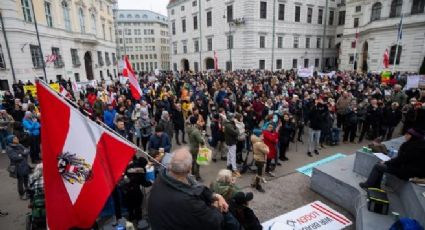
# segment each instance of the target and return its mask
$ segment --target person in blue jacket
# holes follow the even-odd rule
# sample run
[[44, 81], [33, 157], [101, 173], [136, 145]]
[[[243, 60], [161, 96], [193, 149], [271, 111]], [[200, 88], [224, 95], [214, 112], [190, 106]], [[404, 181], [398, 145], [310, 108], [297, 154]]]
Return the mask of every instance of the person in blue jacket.
[[40, 155], [40, 129], [41, 125], [38, 121], [37, 117], [33, 115], [30, 111], [26, 111], [25, 114], [22, 124], [24, 128], [25, 129], [23, 130], [29, 134], [30, 150], [30, 155], [32, 163], [37, 163], [41, 160]]
[[106, 111], [105, 109], [103, 116], [103, 120], [106, 125], [112, 129], [115, 129], [114, 118], [115, 120], [116, 113], [117, 113], [112, 104], [108, 104], [107, 109]]
[[171, 144], [169, 136], [165, 133], [162, 126], [157, 126], [155, 129], [155, 134], [151, 136], [148, 144], [148, 148], [149, 152], [153, 152], [162, 148], [164, 149], [164, 153], [170, 153], [171, 149]]

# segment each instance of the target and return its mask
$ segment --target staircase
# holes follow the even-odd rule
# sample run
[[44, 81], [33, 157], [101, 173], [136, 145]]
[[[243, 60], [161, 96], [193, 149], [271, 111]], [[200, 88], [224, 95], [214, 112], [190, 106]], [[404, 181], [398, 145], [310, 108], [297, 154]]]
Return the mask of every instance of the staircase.
[[[385, 186], [390, 203], [389, 215], [382, 215], [368, 211], [367, 204], [366, 192], [358, 186], [359, 183], [365, 181], [370, 172], [379, 159], [372, 154], [363, 152], [359, 150], [354, 154], [314, 168], [310, 186], [311, 189], [344, 208], [354, 215], [356, 219], [356, 230], [374, 230], [389, 229], [391, 225], [395, 222], [395, 218], [391, 212], [398, 212], [401, 217], [409, 217], [418, 220], [425, 227], [425, 198], [423, 194], [425, 191], [425, 187], [421, 187], [409, 182], [403, 181], [391, 175], [384, 176]], [[402, 137], [385, 143], [388, 148], [392, 147], [396, 149], [400, 146], [403, 141]]]

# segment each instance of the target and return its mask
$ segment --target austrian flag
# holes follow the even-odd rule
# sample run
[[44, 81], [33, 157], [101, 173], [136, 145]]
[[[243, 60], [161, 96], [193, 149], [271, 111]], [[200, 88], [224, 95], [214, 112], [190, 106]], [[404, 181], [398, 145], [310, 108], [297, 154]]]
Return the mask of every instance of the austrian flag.
[[66, 230], [74, 227], [79, 228], [90, 228], [94, 223], [109, 196], [120, 178], [128, 163], [136, 152], [135, 148], [111, 132], [98, 125], [81, 114], [78, 110], [70, 105], [56, 93], [47, 86], [41, 83], [37, 83], [37, 92], [41, 109], [41, 126], [43, 165], [43, 172], [45, 188], [46, 212], [49, 230]]

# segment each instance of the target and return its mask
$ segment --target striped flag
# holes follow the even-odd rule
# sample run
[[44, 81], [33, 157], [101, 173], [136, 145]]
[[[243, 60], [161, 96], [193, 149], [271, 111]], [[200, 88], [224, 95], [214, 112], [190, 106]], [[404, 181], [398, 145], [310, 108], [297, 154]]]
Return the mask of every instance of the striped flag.
[[141, 100], [140, 99], [142, 95], [142, 91], [138, 82], [137, 76], [136, 75], [133, 70], [128, 58], [127, 54], [125, 57], [125, 63], [122, 74], [123, 76], [128, 78], [130, 85], [130, 90], [134, 99], [139, 100]]
[[388, 68], [389, 64], [389, 56], [388, 49], [386, 49], [383, 57], [383, 64], [385, 68]]

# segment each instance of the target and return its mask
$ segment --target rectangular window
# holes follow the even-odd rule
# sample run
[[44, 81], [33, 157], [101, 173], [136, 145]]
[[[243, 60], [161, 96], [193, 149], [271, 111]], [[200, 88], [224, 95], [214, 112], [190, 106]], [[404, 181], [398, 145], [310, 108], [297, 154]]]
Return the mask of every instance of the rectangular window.
[[233, 5], [228, 5], [227, 8], [227, 22], [232, 22], [233, 20]]
[[0, 69], [5, 69], [6, 67], [6, 63], [3, 52], [2, 47], [0, 44]]
[[276, 62], [276, 69], [280, 70], [281, 68], [282, 70], [282, 59], [277, 59]]
[[305, 48], [310, 48], [310, 37], [306, 37], [305, 44]]
[[30, 0], [21, 0], [22, 9], [23, 13], [24, 19], [26, 22], [31, 22], [33, 21], [32, 16], [32, 12], [30, 2]]
[[319, 66], [319, 60], [321, 59], [317, 58], [315, 60], [315, 67], [318, 68]]
[[181, 11], [185, 11], [185, 6], [183, 6], [185, 5], [181, 6]]
[[66, 5], [65, 2], [62, 2], [63, 12], [65, 28], [67, 31], [71, 31], [72, 27], [71, 29], [71, 21], [69, 11], [69, 9], [66, 2]]
[[[172, 22], [172, 34], [175, 35], [176, 33], [175, 22]], [[146, 36], [146, 30], [144, 31], [145, 33]]]
[[76, 82], [80, 82], [80, 78], [79, 73], [74, 73], [74, 78]]
[[295, 6], [295, 22], [300, 22], [300, 13], [301, 7], [299, 6]]
[[57, 68], [60, 68], [64, 67], [64, 63], [62, 59], [62, 56], [61, 56], [59, 48], [53, 47], [52, 48], [52, 55], [56, 55], [55, 56], [54, 66]]
[[308, 68], [309, 66], [309, 59], [304, 59], [304, 68]]
[[193, 18], [193, 26], [194, 30], [197, 30], [198, 28], [198, 18], [199, 17], [195, 16]]
[[228, 35], [227, 38], [227, 49], [233, 49], [233, 35]]
[[316, 48], [321, 48], [321, 38], [319, 37], [317, 37], [316, 46]]
[[307, 15], [307, 23], [311, 23], [310, 24], [312, 23], [312, 19], [313, 9], [312, 8], [308, 8]]
[[226, 64], [226, 71], [231, 71], [232, 69], [232, 63], [229, 61], [227, 61]]
[[[116, 57], [115, 53], [112, 53], [112, 57], [113, 65], [117, 64], [116, 63]], [[143, 56], [141, 55], [140, 55], [141, 57]]]
[[319, 9], [318, 12], [318, 24], [322, 24], [323, 18], [323, 9]]
[[207, 41], [207, 49], [208, 51], [212, 51], [213, 50], [213, 46], [212, 42], [213, 42], [212, 38], [208, 38]]
[[33, 64], [33, 67], [36, 68], [41, 68], [43, 67], [43, 63], [44, 61], [42, 57], [41, 56], [41, 52], [39, 46], [31, 45], [30, 46], [30, 51]]
[[349, 56], [349, 64], [354, 64], [354, 56], [355, 55], [351, 54]]
[[194, 62], [194, 71], [197, 72], [199, 71], [199, 66], [198, 62]]
[[346, 12], [345, 11], [341, 11], [339, 12], [338, 21], [338, 25], [344, 25], [345, 23], [345, 16]]
[[185, 33], [186, 31], [186, 19], [182, 19], [182, 32]]
[[46, 22], [48, 27], [53, 27], [53, 23], [51, 9], [51, 3], [46, 1], [45, 0], [44, 5], [46, 18]]
[[178, 71], [177, 67], [177, 63], [173, 63], [173, 69], [174, 71]]
[[278, 16], [278, 20], [279, 20], [283, 21], [285, 17], [285, 5], [283, 4], [279, 4]]
[[264, 70], [265, 68], [265, 60], [259, 60], [259, 69]]
[[260, 48], [265, 48], [265, 36], [260, 36]]
[[101, 51], [97, 51], [98, 61], [99, 66], [103, 66], [104, 64], [104, 62], [102, 56], [102, 52]]
[[329, 11], [329, 25], [333, 25], [334, 23], [334, 11]]
[[359, 18], [354, 18], [354, 28], [357, 28], [359, 25]]
[[74, 67], [77, 67], [81, 65], [79, 58], [77, 49], [71, 49], [71, 51], [72, 63]]
[[357, 6], [355, 8], [355, 12], [361, 12], [361, 5]]
[[193, 1], [192, 2], [192, 6], [195, 7], [197, 6], [197, 0]]
[[[107, 52], [105, 52], [105, 61], [107, 66], [110, 66], [111, 65], [110, 56], [109, 58], [109, 53]], [[137, 54], [136, 57], [137, 59]]]
[[187, 52], [187, 45], [185, 44], [183, 44], [183, 53], [186, 54]]
[[260, 19], [266, 19], [267, 17], [267, 2], [265, 2], [261, 1], [260, 4]]
[[333, 47], [332, 46], [333, 41], [331, 37], [329, 37], [328, 42], [328, 47], [329, 49]]
[[211, 27], [212, 25], [212, 12], [210, 11], [208, 12], [207, 13], [207, 27]]
[[196, 40], [194, 42], [194, 52], [199, 52], [199, 42], [200, 41]]
[[292, 64], [292, 68], [298, 68], [297, 64], [298, 65], [297, 63], [297, 59], [293, 59]]
[[299, 48], [299, 38], [300, 37], [296, 36], [294, 38], [293, 48]]
[[283, 48], [283, 37], [279, 36], [278, 39], [278, 45], [277, 43], [278, 47], [279, 48]]

